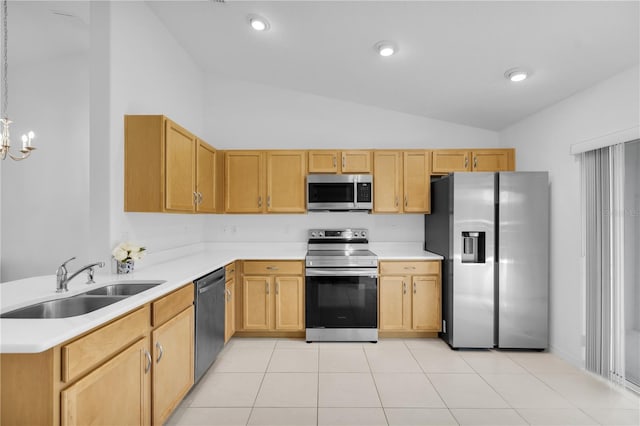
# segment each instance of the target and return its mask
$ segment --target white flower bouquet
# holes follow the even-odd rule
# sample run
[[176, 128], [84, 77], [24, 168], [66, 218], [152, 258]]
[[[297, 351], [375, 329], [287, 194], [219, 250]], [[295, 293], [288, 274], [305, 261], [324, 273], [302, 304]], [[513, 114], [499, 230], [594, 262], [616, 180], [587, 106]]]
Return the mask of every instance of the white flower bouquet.
[[128, 242], [118, 244], [113, 250], [112, 254], [117, 264], [117, 272], [119, 274], [132, 272], [133, 270], [134, 261], [141, 259], [144, 255], [145, 247], [136, 245]]

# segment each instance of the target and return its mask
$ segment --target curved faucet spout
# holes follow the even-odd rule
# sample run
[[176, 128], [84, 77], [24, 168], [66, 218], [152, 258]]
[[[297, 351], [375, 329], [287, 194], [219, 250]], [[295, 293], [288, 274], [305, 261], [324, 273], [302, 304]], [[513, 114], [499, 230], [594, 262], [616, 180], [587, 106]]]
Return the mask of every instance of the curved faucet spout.
[[93, 283], [94, 269], [96, 267], [104, 267], [106, 263], [102, 262], [97, 262], [83, 266], [75, 272], [69, 276], [66, 266], [67, 263], [76, 257], [70, 259], [65, 262], [57, 269], [56, 274], [57, 279], [56, 288], [56, 292], [61, 292], [68, 291], [68, 282], [82, 272], [87, 271], [88, 275], [88, 279], [87, 284]]

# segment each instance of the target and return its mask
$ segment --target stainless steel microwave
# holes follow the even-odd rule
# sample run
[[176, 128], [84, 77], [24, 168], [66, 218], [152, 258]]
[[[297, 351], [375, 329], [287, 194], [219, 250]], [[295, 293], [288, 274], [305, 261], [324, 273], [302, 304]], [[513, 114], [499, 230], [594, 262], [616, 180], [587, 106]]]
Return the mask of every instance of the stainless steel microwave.
[[373, 207], [373, 181], [371, 175], [341, 175], [319, 174], [311, 174], [307, 176], [307, 211], [371, 211]]

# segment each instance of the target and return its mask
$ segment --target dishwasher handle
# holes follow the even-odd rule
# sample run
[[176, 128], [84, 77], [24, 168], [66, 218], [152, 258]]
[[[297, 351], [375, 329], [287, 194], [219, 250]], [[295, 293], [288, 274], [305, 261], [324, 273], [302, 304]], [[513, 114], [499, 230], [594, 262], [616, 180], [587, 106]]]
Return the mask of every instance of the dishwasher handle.
[[224, 283], [224, 280], [220, 280], [212, 283], [206, 286], [202, 287], [198, 289], [198, 294], [202, 294], [207, 292], [212, 289], [218, 284], [220, 283]]

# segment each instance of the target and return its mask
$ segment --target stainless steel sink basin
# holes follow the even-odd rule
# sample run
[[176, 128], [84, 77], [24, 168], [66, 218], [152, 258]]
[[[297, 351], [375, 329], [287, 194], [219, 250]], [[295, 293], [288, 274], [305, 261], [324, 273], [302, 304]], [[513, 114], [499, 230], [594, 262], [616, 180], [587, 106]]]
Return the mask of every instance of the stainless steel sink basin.
[[0, 318], [18, 318], [22, 319], [33, 318], [41, 319], [64, 318], [81, 315], [97, 310], [124, 299], [124, 297], [95, 297], [79, 295], [72, 297], [43, 302], [22, 308], [0, 315]]
[[89, 291], [83, 294], [90, 295], [121, 296], [131, 296], [137, 294], [161, 284], [167, 281], [156, 280], [154, 281], [125, 281], [108, 285], [94, 290]]

